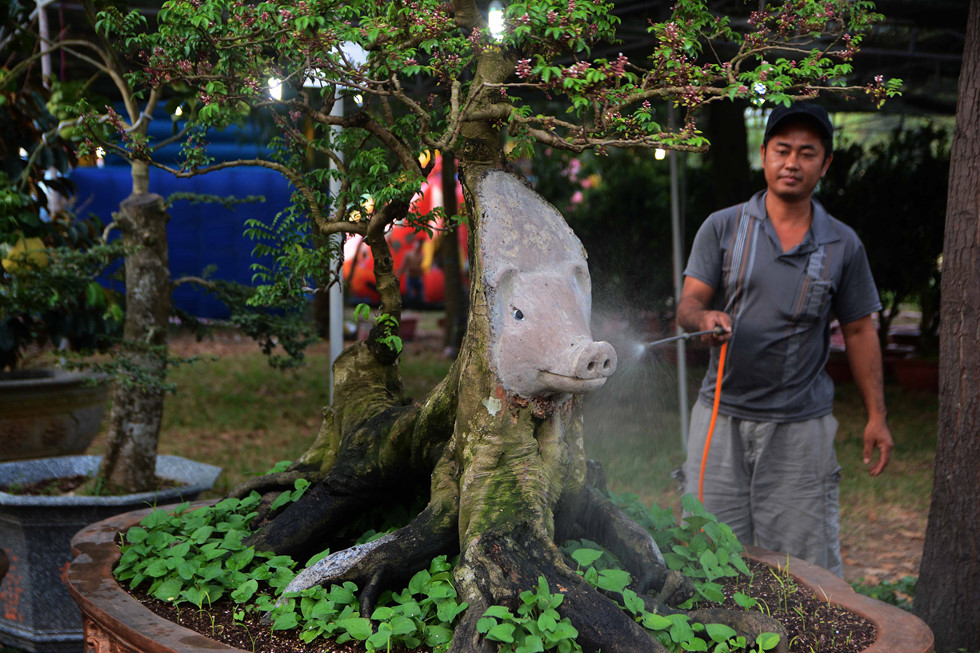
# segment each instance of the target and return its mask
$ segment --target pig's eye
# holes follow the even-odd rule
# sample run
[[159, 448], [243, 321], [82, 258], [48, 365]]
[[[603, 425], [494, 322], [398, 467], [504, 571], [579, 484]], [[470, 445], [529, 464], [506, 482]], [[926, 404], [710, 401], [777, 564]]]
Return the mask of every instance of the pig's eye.
[[513, 315], [513, 316], [516, 320], [521, 321], [524, 319], [524, 315], [522, 311], [518, 309], [515, 309]]

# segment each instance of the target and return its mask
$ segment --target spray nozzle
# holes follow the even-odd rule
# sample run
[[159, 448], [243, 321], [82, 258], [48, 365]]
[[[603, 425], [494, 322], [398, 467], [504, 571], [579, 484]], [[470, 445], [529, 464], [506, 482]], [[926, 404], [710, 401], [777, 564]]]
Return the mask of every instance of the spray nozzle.
[[687, 340], [698, 337], [711, 334], [718, 335], [724, 335], [726, 332], [725, 328], [719, 325], [712, 329], [707, 330], [681, 334], [659, 340], [646, 343], [645, 347], [654, 347], [680, 340]]

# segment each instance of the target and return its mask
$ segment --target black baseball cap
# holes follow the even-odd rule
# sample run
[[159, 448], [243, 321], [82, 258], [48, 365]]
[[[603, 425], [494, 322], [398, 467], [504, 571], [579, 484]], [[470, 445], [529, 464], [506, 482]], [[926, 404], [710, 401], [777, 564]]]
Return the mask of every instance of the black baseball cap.
[[764, 136], [764, 143], [768, 141], [778, 125], [790, 118], [804, 119], [822, 130], [829, 142], [833, 140], [833, 126], [826, 111], [821, 107], [811, 103], [802, 102], [776, 108], [770, 113], [767, 123]]

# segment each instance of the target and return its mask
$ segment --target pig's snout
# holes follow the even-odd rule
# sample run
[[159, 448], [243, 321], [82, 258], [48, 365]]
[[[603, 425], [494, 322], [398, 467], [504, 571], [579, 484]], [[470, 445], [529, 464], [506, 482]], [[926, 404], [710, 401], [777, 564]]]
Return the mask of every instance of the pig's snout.
[[613, 374], [616, 370], [617, 360], [615, 349], [608, 343], [603, 341], [597, 342], [591, 341], [587, 343], [582, 343], [575, 346], [578, 351], [574, 355], [572, 368], [575, 377], [586, 380], [605, 378]]
[[555, 357], [554, 364], [548, 369], [539, 371], [538, 380], [546, 389], [555, 392], [567, 392], [579, 394], [594, 391], [603, 385], [607, 377], [615, 372], [617, 360], [615, 350], [608, 342], [593, 342], [590, 338], [584, 337], [573, 341], [563, 353]]

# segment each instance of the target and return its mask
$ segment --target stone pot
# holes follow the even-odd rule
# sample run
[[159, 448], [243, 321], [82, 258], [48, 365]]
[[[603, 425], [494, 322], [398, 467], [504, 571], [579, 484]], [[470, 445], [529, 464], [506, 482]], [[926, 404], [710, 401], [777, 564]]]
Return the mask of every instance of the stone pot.
[[[123, 652], [130, 653], [224, 653], [241, 652], [155, 615], [115, 582], [112, 570], [120, 556], [116, 541], [117, 535], [140, 521], [149, 511], [143, 510], [113, 517], [85, 528], [72, 539], [72, 548], [75, 556], [68, 568], [67, 579], [69, 590], [81, 609], [85, 626], [86, 650], [95, 653]], [[827, 571], [793, 557], [788, 559], [790, 573], [798, 582], [814, 589], [816, 593], [872, 621], [878, 627], [879, 639], [866, 649], [866, 653], [930, 653], [933, 649], [933, 636], [928, 627], [915, 616], [895, 607], [857, 593], [843, 580]], [[778, 568], [787, 565], [787, 556], [752, 547], [747, 553], [748, 557]]]
[[54, 369], [39, 369], [0, 374], [0, 461], [18, 460], [81, 454], [87, 449], [99, 429], [110, 388], [105, 383], [92, 384], [98, 377], [89, 374], [75, 373]]
[[[64, 582], [64, 575], [71, 557], [70, 538], [86, 525], [112, 516], [148, 506], [168, 504], [197, 498], [200, 493], [212, 487], [220, 472], [220, 468], [174, 456], [158, 456], [156, 470], [158, 476], [180, 482], [181, 486], [160, 491], [116, 496], [41, 496], [0, 493], [0, 550], [10, 566], [0, 582], [0, 641], [7, 645], [40, 653], [80, 652], [83, 647], [82, 617]], [[71, 456], [0, 464], [0, 486], [96, 472], [100, 461], [100, 456]]]

